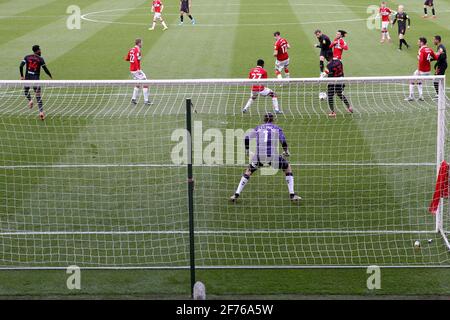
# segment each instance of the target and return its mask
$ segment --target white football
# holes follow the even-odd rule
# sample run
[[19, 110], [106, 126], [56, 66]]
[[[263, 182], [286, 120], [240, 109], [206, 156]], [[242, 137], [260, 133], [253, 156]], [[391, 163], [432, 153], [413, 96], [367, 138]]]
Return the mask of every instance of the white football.
[[327, 98], [327, 94], [324, 92], [320, 92], [319, 95], [319, 99], [321, 100], [325, 100]]
[[418, 248], [420, 248], [421, 244], [420, 245], [420, 241], [416, 240], [414, 243], [414, 247], [417, 249]]

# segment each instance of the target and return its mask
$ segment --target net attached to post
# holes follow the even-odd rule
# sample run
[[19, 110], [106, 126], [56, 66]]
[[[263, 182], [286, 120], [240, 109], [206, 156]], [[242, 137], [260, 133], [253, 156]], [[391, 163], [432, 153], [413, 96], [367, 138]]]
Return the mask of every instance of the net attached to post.
[[[186, 161], [185, 99], [192, 98], [192, 113], [196, 254], [197, 267], [228, 268], [363, 266], [373, 264], [389, 266], [450, 265], [449, 249], [441, 237], [447, 235], [450, 216], [446, 199], [435, 217], [427, 211], [433, 195], [438, 164], [446, 158], [447, 112], [444, 93], [436, 100], [435, 81], [445, 89], [444, 77], [397, 77], [392, 78], [299, 79], [257, 82], [272, 90], [273, 95], [258, 95], [245, 114], [242, 110], [251, 97], [251, 87], [256, 83], [245, 80], [184, 80], [146, 81], [153, 105], [144, 105], [141, 91], [136, 106], [130, 102], [134, 86], [145, 82], [119, 81], [44, 81], [29, 83], [18, 81], [0, 81], [0, 268], [57, 268], [75, 264], [81, 267], [104, 268], [185, 268], [189, 266], [189, 240]], [[254, 173], [236, 203], [229, 202], [249, 162], [244, 153], [244, 137], [246, 132], [262, 123], [265, 113], [274, 112], [274, 95], [282, 113], [275, 122], [283, 129], [291, 155], [288, 159], [293, 172], [295, 192], [303, 198], [300, 202], [291, 202], [283, 171], [260, 169]], [[41, 86], [45, 121], [39, 120], [36, 100], [33, 108], [29, 110], [23, 87]], [[343, 92], [354, 113], [350, 113], [337, 92], [332, 101], [336, 116], [330, 117], [330, 86], [335, 84], [345, 85]], [[422, 81], [424, 100], [407, 101], [410, 83]], [[416, 239], [422, 243], [420, 250], [413, 248]], [[441, 230], [437, 230], [437, 219], [442, 219]]]

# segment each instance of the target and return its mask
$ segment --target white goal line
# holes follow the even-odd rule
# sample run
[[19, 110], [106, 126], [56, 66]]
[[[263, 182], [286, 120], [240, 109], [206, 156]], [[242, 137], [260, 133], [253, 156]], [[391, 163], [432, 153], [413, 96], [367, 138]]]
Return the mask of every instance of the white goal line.
[[[0, 169], [6, 170], [27, 169], [54, 169], [77, 168], [150, 168], [169, 167], [184, 168], [187, 164], [147, 164], [141, 163], [143, 164], [56, 164], [20, 165], [4, 165], [0, 166]], [[291, 163], [291, 166], [323, 167], [328, 167], [339, 166], [343, 167], [347, 166], [360, 167], [403, 167], [432, 166], [436, 166], [436, 163], [429, 162], [415, 163], [338, 163]], [[245, 164], [193, 164], [193, 167], [240, 167], [245, 166]]]
[[[273, 230], [266, 229], [262, 230], [213, 230], [195, 231], [194, 234], [199, 235], [213, 235], [228, 234], [232, 235], [249, 234], [329, 234], [359, 234], [366, 235], [370, 234], [375, 235], [386, 235], [409, 234], [436, 234], [435, 230], [431, 231], [417, 230], [418, 231], [390, 230], [307, 230], [297, 229], [293, 230], [287, 229], [277, 229]], [[170, 230], [168, 231], [32, 231], [0, 232], [0, 236], [17, 236], [40, 235], [189, 235], [189, 230]]]

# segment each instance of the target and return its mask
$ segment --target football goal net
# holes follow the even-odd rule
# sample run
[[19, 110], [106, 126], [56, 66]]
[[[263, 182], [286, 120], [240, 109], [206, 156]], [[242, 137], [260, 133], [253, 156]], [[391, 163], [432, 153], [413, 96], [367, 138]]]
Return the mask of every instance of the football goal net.
[[[445, 77], [429, 76], [328, 79], [239, 80], [71, 81], [0, 81], [0, 268], [64, 268], [72, 264], [84, 268], [188, 268], [195, 248], [195, 263], [198, 268], [277, 268], [381, 266], [450, 266], [448, 234], [450, 222], [445, 164], [448, 159], [448, 109], [445, 92]], [[281, 147], [272, 146], [281, 156], [280, 166], [256, 161], [261, 148], [251, 138], [249, 157], [245, 151], [245, 136], [264, 122], [264, 114], [273, 113], [274, 122], [284, 133], [290, 156], [283, 156]], [[252, 160], [252, 173], [236, 202], [230, 201]], [[136, 85], [149, 87], [149, 104], [145, 103], [141, 87], [136, 93], [136, 103], [130, 102]], [[301, 200], [291, 201], [287, 180], [294, 190]], [[185, 127], [188, 113], [190, 117], [191, 136]], [[189, 215], [189, 193], [192, 201], [192, 220]], [[193, 179], [186, 178], [189, 164]], [[252, 97], [252, 86], [261, 87]], [[408, 101], [412, 84], [415, 95]], [[191, 108], [186, 108], [186, 98], [192, 102]], [[286, 176], [286, 161], [292, 173]], [[194, 186], [191, 194], [188, 187], [193, 180]], [[28, 98], [23, 88], [30, 87]], [[436, 192], [433, 211], [430, 205]], [[265, 135], [265, 142], [275, 140]]]

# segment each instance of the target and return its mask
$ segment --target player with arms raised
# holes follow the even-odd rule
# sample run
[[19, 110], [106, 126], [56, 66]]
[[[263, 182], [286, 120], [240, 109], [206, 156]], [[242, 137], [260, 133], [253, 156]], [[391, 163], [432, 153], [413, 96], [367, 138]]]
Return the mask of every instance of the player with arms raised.
[[[274, 124], [275, 120], [275, 116], [271, 113], [267, 113], [264, 117], [264, 123], [258, 126], [245, 136], [245, 151], [247, 155], [249, 154], [250, 140], [252, 139], [256, 139], [256, 152], [251, 158], [249, 166], [245, 171], [235, 192], [230, 198], [230, 201], [236, 202], [252, 174], [260, 168], [266, 165], [270, 166], [275, 169], [282, 169], [285, 174], [286, 180], [288, 186], [289, 196], [292, 201], [297, 201], [302, 199], [294, 191], [294, 179], [291, 167], [289, 163], [286, 159], [289, 155], [288, 146], [283, 130], [278, 126]], [[278, 154], [278, 144], [280, 142], [283, 149], [283, 156]]]
[[[125, 60], [130, 62], [130, 70], [133, 80], [147, 80], [145, 73], [141, 70], [141, 66], [140, 62], [142, 58], [141, 53], [142, 44], [142, 40], [138, 38], [135, 41], [135, 46], [129, 50], [128, 54], [125, 58]], [[149, 91], [148, 86], [143, 87], [144, 105], [150, 105], [151, 103], [149, 100]], [[136, 86], [134, 89], [131, 102], [136, 105], [137, 103], [136, 99], [139, 93], [140, 86]]]
[[151, 12], [154, 13], [152, 27], [149, 28], [149, 30], [154, 30], [156, 23], [157, 20], [160, 20], [163, 27], [163, 31], [167, 29], [169, 29], [168, 28], [163, 18], [162, 17], [162, 12], [164, 8], [164, 6], [161, 0], [154, 0], [152, 3], [152, 5]]
[[333, 57], [334, 57], [340, 60], [342, 59], [342, 55], [344, 50], [348, 50], [348, 46], [346, 42], [344, 40], [345, 35], [346, 37], [347, 32], [343, 30], [338, 30], [336, 33], [336, 37], [332, 43], [331, 43], [329, 48], [333, 50]]
[[322, 33], [318, 28], [315, 32], [315, 35], [320, 43], [316, 44], [316, 48], [320, 48], [320, 58], [319, 56], [320, 64], [320, 71], [324, 73], [324, 61], [330, 61], [330, 58], [331, 60], [333, 54], [331, 48], [330, 50], [331, 41], [328, 36]]
[[[21, 61], [19, 69], [20, 70], [21, 80], [40, 80], [40, 68], [42, 68], [48, 76], [52, 79], [52, 76], [46, 65], [44, 60], [41, 56], [41, 50], [38, 44], [32, 47], [33, 54], [25, 56], [23, 60]], [[41, 87], [37, 86], [33, 86], [33, 90], [35, 93], [36, 99], [38, 103], [39, 115], [40, 119], [43, 120], [45, 119], [45, 114], [43, 110], [42, 92]], [[28, 101], [28, 105], [31, 110], [34, 104], [32, 98], [30, 94], [30, 87], [24, 87], [24, 94]], [[26, 66], [26, 71], [24, 76], [23, 67]]]
[[[427, 40], [424, 36], [418, 39], [418, 44], [420, 48], [418, 54], [418, 69], [414, 73], [415, 76], [426, 76], [431, 74], [431, 61], [437, 60], [437, 57], [433, 50], [427, 46]], [[413, 81], [409, 86], [409, 96], [404, 100], [410, 101], [414, 101], [414, 88], [415, 84]], [[419, 95], [419, 100], [424, 102], [423, 94], [423, 90], [422, 83], [419, 81], [417, 84]]]
[[381, 17], [381, 38], [380, 43], [384, 43], [386, 37], [390, 43], [391, 39], [391, 38], [388, 31], [388, 28], [391, 22], [390, 17], [392, 13], [391, 9], [387, 7], [387, 2], [383, 1], [379, 10], [379, 14]]
[[[257, 99], [258, 95], [264, 96], [268, 96], [272, 98], [272, 103], [275, 113], [280, 114], [283, 112], [279, 108], [278, 100], [275, 92], [261, 84], [257, 84], [252, 86], [251, 92], [251, 96], [242, 111], [244, 113], [248, 112], [248, 110], [254, 101]], [[264, 61], [260, 58], [257, 62], [257, 66], [251, 69], [249, 73], [249, 79], [255, 80], [266, 79], [268, 78], [267, 72], [264, 68]]]
[[273, 56], [276, 57], [275, 66], [275, 73], [278, 79], [282, 78], [281, 72], [284, 70], [286, 79], [290, 77], [288, 68], [289, 64], [289, 58], [288, 49], [290, 49], [290, 45], [286, 39], [282, 38], [279, 31], [275, 31], [274, 36], [276, 41], [274, 45], [274, 51]]
[[404, 12], [404, 7], [403, 5], [399, 5], [398, 10], [399, 11], [395, 14], [394, 19], [392, 24], [395, 25], [396, 22], [398, 22], [398, 26], [399, 46], [399, 50], [402, 50], [402, 46], [404, 43], [408, 49], [410, 47], [404, 38], [406, 31], [407, 27], [409, 30], [410, 26], [410, 18], [406, 12]]

